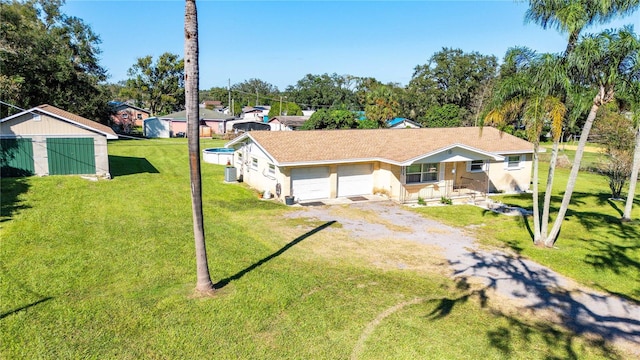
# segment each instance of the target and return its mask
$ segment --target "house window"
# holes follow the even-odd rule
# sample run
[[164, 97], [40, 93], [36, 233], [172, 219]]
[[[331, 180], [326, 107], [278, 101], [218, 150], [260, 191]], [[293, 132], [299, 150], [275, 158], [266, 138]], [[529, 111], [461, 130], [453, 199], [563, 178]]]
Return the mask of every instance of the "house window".
[[125, 119], [129, 118], [128, 117], [128, 115], [129, 114], [126, 113], [122, 114], [122, 118]]
[[238, 152], [236, 153], [237, 155], [237, 161], [238, 163], [242, 163], [243, 159], [243, 156], [242, 152]]
[[428, 163], [426, 164], [417, 164], [411, 165], [406, 168], [406, 184], [415, 183], [431, 182], [438, 181], [438, 163]]
[[252, 158], [252, 168], [254, 169], [258, 169], [258, 159], [256, 158]]
[[473, 160], [468, 163], [468, 172], [481, 172], [485, 170], [485, 164], [484, 160]]
[[137, 114], [137, 119], [141, 119], [140, 120], [142, 119], [142, 114]]
[[269, 169], [269, 174], [270, 174], [274, 175], [275, 173], [275, 166], [274, 164], [270, 164], [268, 165]]
[[506, 159], [507, 164], [507, 169], [519, 169], [520, 167], [520, 156], [518, 155], [514, 155], [512, 156], [508, 156]]

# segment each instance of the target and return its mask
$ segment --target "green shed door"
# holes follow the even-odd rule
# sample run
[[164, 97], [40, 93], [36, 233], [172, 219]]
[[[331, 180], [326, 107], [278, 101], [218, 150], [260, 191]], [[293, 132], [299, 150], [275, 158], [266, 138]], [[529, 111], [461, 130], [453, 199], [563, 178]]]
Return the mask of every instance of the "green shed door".
[[49, 175], [84, 174], [95, 174], [95, 159], [94, 138], [47, 138], [47, 148], [49, 171]]
[[11, 139], [0, 139], [0, 175], [9, 177], [28, 176], [33, 175], [35, 171], [34, 164], [32, 139], [28, 138], [15, 138]]

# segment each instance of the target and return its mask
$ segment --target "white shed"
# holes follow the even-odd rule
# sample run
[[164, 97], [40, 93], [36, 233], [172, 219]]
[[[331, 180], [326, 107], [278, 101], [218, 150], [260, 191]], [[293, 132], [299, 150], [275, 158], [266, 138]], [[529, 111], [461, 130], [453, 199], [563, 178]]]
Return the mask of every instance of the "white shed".
[[78, 174], [110, 177], [107, 145], [107, 140], [119, 138], [111, 128], [93, 121], [50, 105], [45, 104], [10, 116], [0, 120], [0, 163], [2, 176], [57, 175]]
[[160, 119], [156, 117], [150, 117], [152, 118], [145, 119], [143, 125], [143, 133], [145, 137], [150, 138], [171, 138], [171, 120]]

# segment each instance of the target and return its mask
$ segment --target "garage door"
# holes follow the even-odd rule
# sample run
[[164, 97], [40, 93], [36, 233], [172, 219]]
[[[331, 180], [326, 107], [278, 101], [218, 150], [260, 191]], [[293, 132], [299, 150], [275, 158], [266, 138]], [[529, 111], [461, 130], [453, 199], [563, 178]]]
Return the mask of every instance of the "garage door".
[[292, 169], [291, 173], [292, 189], [292, 195], [302, 201], [316, 199], [324, 199], [329, 198], [330, 191], [329, 178], [329, 167], [314, 167], [312, 168], [306, 168]]
[[359, 195], [367, 195], [372, 194], [373, 186], [373, 177], [371, 164], [362, 164], [358, 165], [338, 166], [338, 196], [343, 197]]
[[12, 177], [29, 176], [34, 174], [34, 169], [33, 146], [32, 139], [28, 138], [17, 138], [13, 139], [0, 139], [0, 172], [1, 176]]
[[95, 174], [95, 159], [94, 142], [93, 138], [47, 138], [47, 148], [49, 171], [49, 175], [84, 174]]

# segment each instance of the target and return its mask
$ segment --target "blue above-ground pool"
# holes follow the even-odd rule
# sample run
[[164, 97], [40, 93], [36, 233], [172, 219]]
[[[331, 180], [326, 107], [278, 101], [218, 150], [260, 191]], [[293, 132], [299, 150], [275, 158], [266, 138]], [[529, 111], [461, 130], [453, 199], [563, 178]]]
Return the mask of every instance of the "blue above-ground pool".
[[203, 150], [203, 160], [208, 163], [218, 164], [220, 165], [233, 164], [234, 152], [235, 150], [232, 148], [208, 148]]

